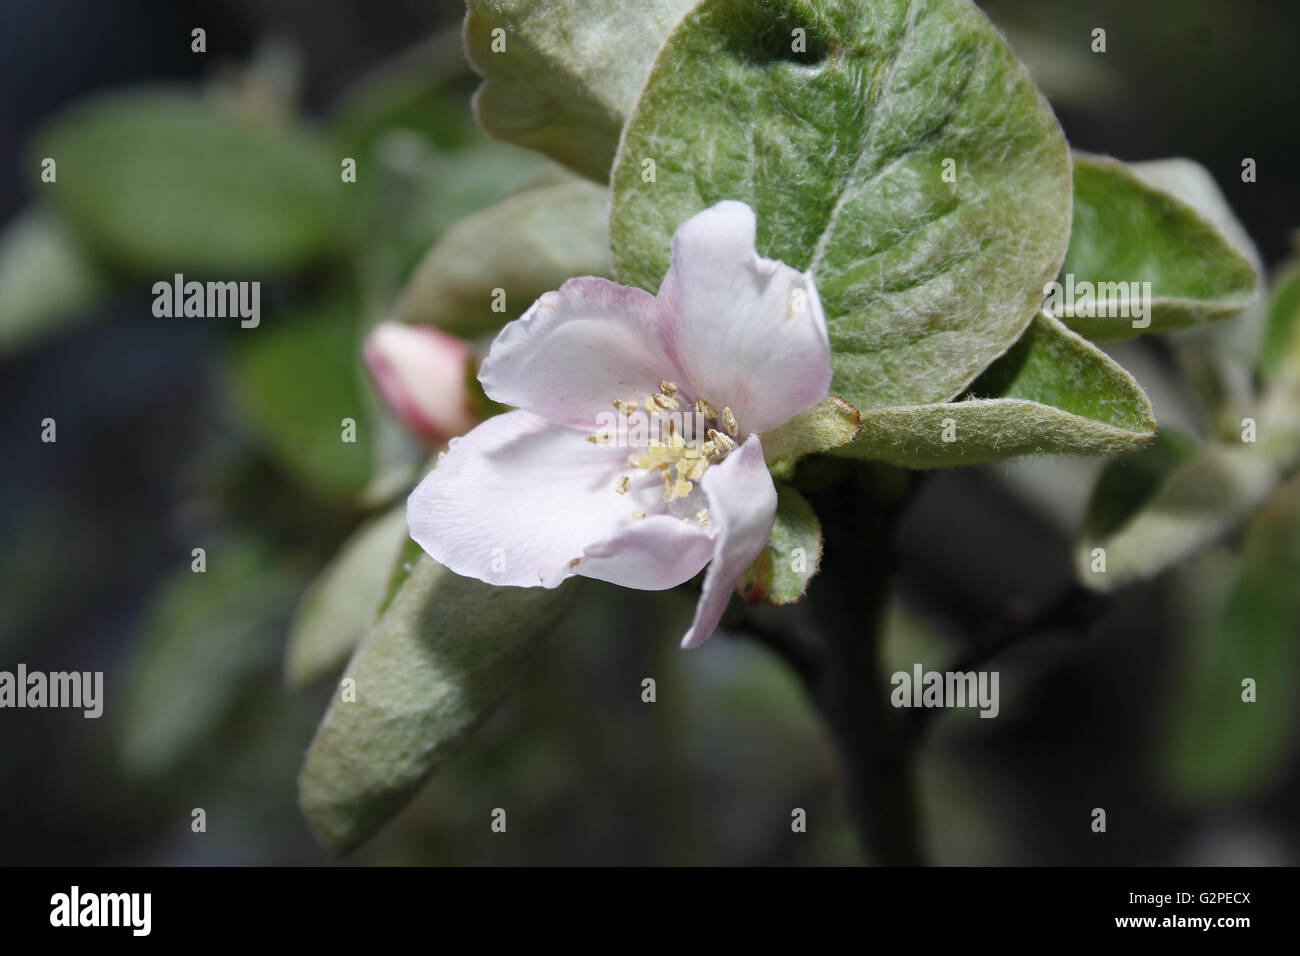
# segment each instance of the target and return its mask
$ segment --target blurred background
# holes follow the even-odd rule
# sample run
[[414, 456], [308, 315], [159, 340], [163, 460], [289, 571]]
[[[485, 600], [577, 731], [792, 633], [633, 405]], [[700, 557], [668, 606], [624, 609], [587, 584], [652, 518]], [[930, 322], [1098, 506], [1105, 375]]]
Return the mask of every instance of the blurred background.
[[[296, 773], [333, 686], [286, 687], [285, 635], [303, 590], [419, 452], [384, 411], [359, 361], [363, 327], [449, 225], [539, 172], [542, 160], [479, 134], [467, 110], [476, 83], [456, 53], [461, 4], [428, 0], [245, 0], [177, 5], [155, 0], [0, 4], [0, 365], [0, 669], [105, 671], [105, 713], [98, 721], [63, 710], [0, 711], [0, 864], [328, 864], [336, 861], [312, 840], [296, 804]], [[552, 637], [537, 671], [407, 810], [346, 863], [835, 864], [861, 861], [830, 745], [795, 680], [760, 646], [724, 633], [690, 655], [676, 650], [693, 598], [593, 588]], [[943, 713], [920, 758], [920, 790], [929, 859], [941, 864], [1294, 864], [1300, 851], [1300, 791], [1293, 708], [1272, 708], [1239, 737], [1220, 733], [1235, 719], [1203, 708], [1205, 684], [1244, 654], [1204, 621], [1240, 567], [1231, 539], [1187, 567], [1115, 597], [1094, 626], [1060, 629], [999, 656], [1001, 717]], [[1005, 0], [984, 4], [1048, 93], [1074, 147], [1135, 160], [1187, 155], [1209, 168], [1271, 268], [1287, 257], [1300, 216], [1300, 87], [1287, 79], [1300, 26], [1300, 5], [1252, 0]], [[89, 254], [41, 201], [38, 146], [55, 116], [109, 90], [143, 84], [191, 91], [241, 119], [325, 142], [331, 178], [339, 155], [364, 156], [355, 202], [325, 209], [304, 181], [305, 233], [265, 242], [265, 269], [246, 245], [217, 277], [262, 278], [262, 327], [251, 335], [229, 320], [155, 318], [152, 303], [148, 222], [121, 224], [121, 239]], [[1069, 549], [1099, 462], [1039, 460], [929, 475], [902, 526], [901, 571], [889, 620], [886, 669], [946, 666], [1010, 611], [1048, 601], [1071, 581]], [[1165, 345], [1143, 341], [1121, 357], [1172, 418], [1186, 402]], [[60, 255], [59, 302], [37, 308], [4, 283], [39, 271]], [[1295, 653], [1251, 660], [1300, 699]], [[339, 419], [353, 416], [366, 440], [352, 449], [336, 440]], [[485, 822], [492, 807], [511, 807], [509, 838], [492, 835]], [[809, 833], [790, 833], [790, 808], [808, 810]], [[657, 677], [658, 705], [640, 702], [642, 677]], [[1108, 834], [1089, 831], [1091, 808], [1107, 808]], [[1107, 29], [1107, 53], [1089, 52], [1095, 26]], [[206, 29], [207, 53], [190, 52], [192, 28]], [[1258, 182], [1241, 182], [1242, 158], [1257, 160]], [[207, 573], [190, 572], [194, 547], [208, 553]], [[44, 418], [57, 420], [57, 443], [40, 442]], [[206, 810], [207, 832], [191, 832], [192, 809]]]

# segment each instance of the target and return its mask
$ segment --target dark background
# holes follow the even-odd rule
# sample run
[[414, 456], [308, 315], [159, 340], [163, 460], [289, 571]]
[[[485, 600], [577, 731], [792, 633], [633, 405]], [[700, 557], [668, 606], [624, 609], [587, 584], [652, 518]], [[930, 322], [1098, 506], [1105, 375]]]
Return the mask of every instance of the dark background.
[[[326, 863], [331, 858], [312, 841], [295, 806], [294, 777], [328, 691], [292, 696], [278, 682], [283, 635], [270, 630], [230, 712], [201, 749], [160, 776], [125, 770], [114, 716], [144, 612], [164, 575], [187, 563], [195, 529], [212, 525], [210, 479], [230, 457], [257, 455], [227, 408], [213, 361], [215, 332], [199, 323], [153, 320], [144, 288], [104, 308], [96, 323], [0, 361], [0, 668], [105, 670], [107, 713], [95, 722], [66, 711], [0, 712], [0, 863]], [[841, 803], [830, 749], [792, 682], [758, 648], [723, 636], [684, 660], [673, 646], [689, 597], [637, 596], [644, 613], [589, 620], [558, 637], [538, 677], [490, 723], [468, 753], [356, 860], [376, 862], [854, 862], [858, 857]], [[1170, 793], [1156, 770], [1160, 720], [1185, 646], [1171, 586], [1161, 581], [1120, 598], [1088, 636], [1052, 635], [1003, 659], [1003, 716], [995, 721], [949, 720], [933, 738], [921, 773], [930, 853], [937, 862], [1074, 864], [1296, 861], [1300, 782], [1295, 759], [1266, 785], [1224, 801], [1191, 801]], [[1074, 146], [1131, 160], [1187, 155], [1210, 169], [1271, 266], [1287, 255], [1300, 217], [1300, 86], [1294, 82], [1300, 5], [1226, 0], [1004, 1], [984, 5], [1039, 75]], [[53, 112], [87, 94], [140, 80], [206, 78], [221, 61], [240, 62], [268, 34], [292, 39], [304, 56], [306, 108], [319, 112], [361, 72], [461, 14], [458, 4], [381, 0], [251, 0], [198, 4], [6, 0], [0, 8], [0, 222], [8, 220], [30, 196], [22, 144]], [[901, 587], [912, 623], [945, 652], [959, 649], [1008, 608], [1046, 599], [1069, 581], [1068, 534], [1051, 516], [1012, 495], [998, 467], [932, 476], [903, 526]], [[634, 691], [649, 666], [672, 676], [666, 714], [648, 718]], [[487, 810], [507, 802], [520, 807], [507, 840], [488, 835]], [[289, 526], [278, 533], [329, 549], [342, 528]], [[788, 834], [789, 806], [806, 806], [813, 824], [804, 840]], [[1110, 832], [1098, 837], [1086, 825], [1093, 806], [1108, 808]], [[37, 422], [57, 416], [59, 443], [40, 445]], [[191, 27], [207, 28], [207, 56], [189, 53]], [[1088, 52], [1092, 27], [1107, 28], [1108, 53]], [[190, 833], [190, 809], [208, 810], [208, 833]], [[1258, 183], [1239, 181], [1244, 156], [1258, 160]], [[1078, 494], [1063, 485], [1061, 513]]]

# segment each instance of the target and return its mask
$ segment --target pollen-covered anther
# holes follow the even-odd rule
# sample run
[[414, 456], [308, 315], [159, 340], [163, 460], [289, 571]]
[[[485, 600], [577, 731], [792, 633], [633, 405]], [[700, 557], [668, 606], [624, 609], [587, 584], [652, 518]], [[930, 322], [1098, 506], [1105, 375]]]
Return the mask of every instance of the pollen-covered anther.
[[591, 443], [598, 444], [608, 444], [612, 439], [612, 433], [606, 429], [587, 435], [586, 440]]
[[730, 437], [721, 433], [716, 429], [710, 428], [708, 432], [709, 437], [718, 449], [724, 452], [730, 451], [736, 447], [735, 441]]
[[695, 516], [697, 523], [702, 527], [709, 524], [709, 516], [708, 509], [701, 509]]
[[626, 475], [622, 475], [616, 480], [615, 489], [618, 494], [626, 494], [630, 487], [630, 478]]
[[624, 416], [629, 416], [638, 410], [639, 406], [637, 402], [633, 401], [626, 401], [615, 398], [612, 402], [613, 406]]
[[677, 393], [678, 387], [675, 383], [660, 379], [659, 388], [661, 394], [671, 397]]
[[648, 401], [653, 403], [660, 410], [675, 410], [680, 407], [680, 403], [674, 398], [669, 395], [660, 393], [649, 397]]
[[717, 419], [717, 413], [712, 404], [702, 397], [696, 399], [695, 406], [698, 413], [706, 419]]
[[646, 512], [638, 510], [632, 513], [632, 519], [638, 520], [646, 518]]
[[739, 431], [739, 426], [734, 414], [729, 407], [724, 407], [722, 415], [722, 420], [726, 431], [728, 435], [734, 437], [738, 435]]

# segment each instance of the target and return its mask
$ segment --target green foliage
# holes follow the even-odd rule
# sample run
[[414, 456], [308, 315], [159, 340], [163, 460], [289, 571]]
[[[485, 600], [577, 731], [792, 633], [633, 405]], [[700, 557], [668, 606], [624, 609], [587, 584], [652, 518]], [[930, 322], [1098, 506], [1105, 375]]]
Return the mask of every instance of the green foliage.
[[95, 245], [100, 255], [137, 273], [153, 275], [171, 271], [255, 271], [259, 276], [300, 266], [336, 245], [347, 219], [348, 203], [338, 161], [314, 136], [299, 128], [279, 129], [239, 121], [193, 93], [147, 88], [108, 94], [77, 104], [40, 133], [32, 147], [33, 169], [47, 156], [57, 162], [57, 181], [40, 187]]
[[724, 198], [742, 199], [757, 211], [759, 252], [812, 273], [825, 308], [834, 352], [834, 392], [862, 411], [952, 399], [1020, 336], [1042, 302], [1044, 285], [1055, 276], [1068, 242], [1071, 165], [1063, 134], [1044, 100], [996, 30], [968, 0], [886, 1], [865, 5], [847, 0], [706, 0], [692, 9], [662, 48], [625, 130], [614, 168], [611, 243], [620, 279], [653, 291], [669, 266], [671, 236], [682, 220]]
[[422, 782], [449, 758], [519, 681], [538, 643], [574, 592], [572, 583], [553, 590], [538, 588], [499, 588], [455, 575], [426, 557], [402, 586], [384, 614], [367, 635], [344, 672], [344, 682], [354, 681], [355, 700], [347, 700], [344, 688], [336, 696], [310, 748], [300, 779], [300, 802], [313, 830], [328, 848], [344, 853], [366, 840], [405, 804]]
[[[1110, 284], [1123, 283], [1121, 301], [1131, 317], [1073, 315], [1065, 313], [1058, 316], [1072, 328], [1095, 340], [1121, 339], [1144, 333], [1179, 329], [1238, 314], [1249, 306], [1257, 291], [1258, 278], [1254, 265], [1211, 219], [1171, 193], [1154, 187], [1123, 162], [1076, 152], [1074, 166], [1074, 214], [1069, 249], [1061, 269], [1061, 281], [1072, 274], [1074, 283]], [[1135, 293], [1133, 283], [1150, 282], [1150, 313], [1135, 326], [1131, 316], [1141, 287]]]
[[[607, 230], [608, 190], [567, 176], [562, 182], [526, 189], [460, 221], [438, 241], [412, 273], [396, 307], [398, 318], [408, 322], [432, 324], [464, 336], [497, 330], [507, 319], [516, 317], [542, 293], [557, 288], [570, 277], [584, 275], [611, 276]], [[493, 310], [497, 288], [505, 292], [505, 312]]]
[[[360, 361], [360, 329], [355, 302], [345, 294], [264, 320], [258, 328], [236, 333], [228, 370], [232, 392], [253, 431], [269, 454], [289, 476], [323, 498], [351, 498], [363, 489], [372, 476], [372, 460], [369, 405], [362, 392]], [[356, 442], [343, 442], [343, 419], [355, 420]]]
[[0, 354], [21, 348], [86, 317], [85, 310], [106, 297], [112, 288], [111, 280], [64, 221], [47, 208], [35, 207], [22, 213], [9, 224], [0, 236]]
[[1135, 450], [1150, 441], [1156, 430], [1149, 400], [1135, 380], [1109, 357], [1047, 314], [1041, 312], [1022, 338], [972, 385], [969, 395], [961, 401], [880, 409], [865, 413], [859, 438], [835, 453], [918, 468], [948, 467], [988, 462], [1026, 454], [1113, 454]]
[[802, 597], [819, 568], [822, 552], [822, 538], [820, 524], [813, 508], [800, 493], [788, 485], [777, 482], [778, 502], [773, 530], [763, 551], [741, 578], [738, 587], [747, 603], [754, 604], [764, 601], [779, 605], [794, 603]]
[[405, 502], [359, 526], [303, 594], [289, 632], [285, 671], [289, 687], [302, 688], [340, 669], [389, 598], [389, 587], [408, 539]]
[[[657, 50], [675, 21], [688, 9], [692, 0], [646, 0], [633, 4], [607, 0], [470, 0], [465, 26], [465, 44], [472, 62], [486, 80], [475, 97], [475, 112], [482, 126], [496, 137], [533, 149], [602, 184], [607, 183], [619, 136]], [[504, 51], [493, 48], [494, 39], [505, 43]]]

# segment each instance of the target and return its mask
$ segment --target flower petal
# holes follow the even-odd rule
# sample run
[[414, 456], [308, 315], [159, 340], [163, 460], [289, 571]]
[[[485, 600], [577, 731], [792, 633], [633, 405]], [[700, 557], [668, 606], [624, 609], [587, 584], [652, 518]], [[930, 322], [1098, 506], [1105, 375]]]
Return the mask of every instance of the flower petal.
[[751, 435], [742, 445], [704, 475], [701, 483], [709, 504], [709, 519], [715, 530], [713, 559], [708, 569], [693, 623], [682, 641], [682, 648], [696, 647], [711, 636], [723, 614], [739, 578], [760, 553], [767, 542], [774, 523], [777, 501], [776, 491], [765, 463], [759, 436]]
[[555, 424], [528, 411], [514, 411], [489, 419], [453, 442], [408, 499], [408, 525], [412, 537], [427, 553], [453, 571], [491, 584], [553, 587], [575, 572], [587, 547], [610, 540], [635, 523], [633, 511], [653, 511], [662, 492], [657, 481], [639, 481], [625, 495], [615, 492], [615, 481], [626, 468], [626, 450], [587, 443], [579, 431]]
[[776, 427], [827, 397], [831, 379], [829, 339], [821, 304], [812, 278], [781, 262], [759, 257], [755, 250], [755, 214], [746, 204], [728, 199], [696, 215], [679, 226], [673, 240], [673, 262], [658, 294], [669, 351], [696, 393], [718, 407], [731, 406], [743, 433], [763, 432]]
[[588, 547], [576, 569], [576, 573], [622, 586], [645, 590], [661, 590], [677, 586], [695, 576], [713, 558], [714, 540], [700, 527], [688, 525], [679, 518], [662, 514], [635, 521], [611, 538]]
[[410, 429], [430, 443], [441, 444], [472, 429], [479, 419], [473, 410], [466, 378], [471, 355], [467, 342], [431, 326], [410, 326], [395, 322], [383, 322], [374, 328], [365, 340], [363, 351], [370, 373], [386, 402]]
[[558, 290], [542, 295], [521, 318], [506, 325], [493, 343], [478, 375], [488, 396], [501, 403], [528, 409], [556, 422], [588, 429], [595, 427], [597, 414], [611, 409], [614, 398], [639, 403], [658, 390], [659, 380], [680, 377], [677, 368], [665, 353], [654, 297], [639, 289], [621, 286], [605, 279], [587, 277], [568, 280]]

